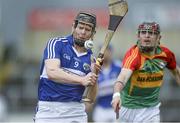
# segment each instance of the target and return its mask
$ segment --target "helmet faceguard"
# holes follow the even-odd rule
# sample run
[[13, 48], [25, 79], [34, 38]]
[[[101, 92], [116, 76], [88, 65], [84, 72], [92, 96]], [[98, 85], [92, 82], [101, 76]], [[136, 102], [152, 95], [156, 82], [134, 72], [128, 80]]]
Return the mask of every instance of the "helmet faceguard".
[[[155, 22], [143, 22], [143, 23], [139, 25], [138, 30], [138, 36], [140, 36], [140, 33], [148, 33], [154, 35], [160, 35], [160, 28], [159, 24], [158, 24]], [[138, 40], [138, 46], [142, 52], [147, 52], [147, 53], [152, 51], [159, 45], [159, 41], [157, 41], [158, 40], [160, 39], [157, 39], [156, 41], [153, 45], [152, 43], [151, 46], [144, 46], [142, 45], [140, 40]]]
[[[75, 22], [74, 27], [75, 28], [76, 28], [79, 22], [85, 23], [91, 25], [92, 27], [92, 36], [95, 32], [96, 24], [96, 16], [93, 14], [85, 12], [79, 12], [74, 21]], [[75, 44], [81, 47], [85, 47], [84, 46], [85, 41], [81, 41], [80, 39], [74, 39]]]

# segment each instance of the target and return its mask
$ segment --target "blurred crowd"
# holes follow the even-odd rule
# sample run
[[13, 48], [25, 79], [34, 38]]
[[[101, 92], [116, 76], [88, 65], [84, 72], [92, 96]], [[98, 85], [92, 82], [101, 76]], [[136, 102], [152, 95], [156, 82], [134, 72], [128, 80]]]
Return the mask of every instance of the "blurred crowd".
[[0, 60], [0, 110], [0, 122], [4, 121], [8, 121], [9, 117], [14, 113], [19, 112], [24, 112], [29, 111], [33, 113], [34, 108], [36, 101], [36, 93], [37, 83], [36, 79], [38, 74], [38, 63], [35, 63], [30, 61], [26, 61], [19, 59], [18, 60], [18, 55], [15, 48], [11, 45], [7, 45], [9, 46], [4, 46], [2, 52], [2, 56]]

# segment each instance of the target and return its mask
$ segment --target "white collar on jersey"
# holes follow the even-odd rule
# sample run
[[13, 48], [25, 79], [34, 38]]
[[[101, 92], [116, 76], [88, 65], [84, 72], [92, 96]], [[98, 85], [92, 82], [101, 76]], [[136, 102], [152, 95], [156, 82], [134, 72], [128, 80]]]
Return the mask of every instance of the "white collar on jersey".
[[77, 56], [79, 57], [87, 54], [87, 52], [80, 53], [73, 47], [72, 47]]

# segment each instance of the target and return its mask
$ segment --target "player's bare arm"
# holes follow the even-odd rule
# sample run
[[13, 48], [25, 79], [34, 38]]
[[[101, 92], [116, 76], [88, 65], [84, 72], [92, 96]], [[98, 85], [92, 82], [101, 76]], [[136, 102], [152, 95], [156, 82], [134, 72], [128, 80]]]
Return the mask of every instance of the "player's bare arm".
[[114, 93], [113, 95], [112, 106], [115, 112], [117, 112], [117, 110], [119, 110], [121, 104], [120, 97], [120, 93], [125, 85], [129, 79], [133, 71], [130, 69], [122, 68], [122, 69], [118, 77], [114, 86]]
[[180, 86], [180, 68], [177, 64], [176, 69], [172, 70], [171, 71], [172, 74], [174, 75], [175, 79], [179, 86]]
[[[83, 102], [87, 102], [85, 103], [86, 105], [86, 110], [88, 113], [91, 109], [91, 108], [93, 105], [96, 99], [98, 91], [98, 86], [97, 82], [92, 86], [91, 87], [91, 92], [90, 90], [87, 96], [89, 98], [85, 98], [87, 99]], [[97, 64], [92, 61], [93, 62], [91, 66], [92, 71], [94, 71], [95, 68], [96, 70], [100, 71], [101, 67], [101, 66]]]
[[45, 60], [46, 71], [49, 79], [54, 80], [52, 81], [67, 83], [80, 84], [85, 86], [88, 85], [93, 85], [95, 84], [97, 79], [97, 75], [93, 73], [90, 73], [85, 76], [79, 76], [75, 74], [71, 73], [69, 73], [60, 68], [60, 60], [58, 59], [49, 59]]
[[[98, 87], [97, 80], [95, 84], [94, 82], [94, 84], [91, 88], [91, 92], [90, 90], [87, 96], [89, 97], [86, 99], [89, 99], [89, 101], [84, 101], [85, 105], [85, 108], [86, 112], [91, 112], [93, 108], [94, 103], [95, 103], [98, 91]], [[101, 66], [97, 64], [92, 61], [91, 66], [91, 71], [94, 71], [95, 69], [99, 71], [101, 70]]]

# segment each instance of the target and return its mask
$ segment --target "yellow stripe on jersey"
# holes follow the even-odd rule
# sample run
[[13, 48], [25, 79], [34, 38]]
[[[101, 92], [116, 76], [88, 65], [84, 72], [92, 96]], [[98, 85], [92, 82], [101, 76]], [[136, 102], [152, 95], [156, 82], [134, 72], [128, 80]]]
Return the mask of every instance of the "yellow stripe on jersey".
[[135, 58], [136, 54], [136, 50], [134, 49], [132, 53], [132, 55], [130, 55], [127, 59], [127, 60], [124, 66], [126, 68], [130, 68], [130, 66], [132, 62]]
[[140, 69], [143, 68], [145, 60], [147, 59], [141, 55], [141, 64]]
[[130, 68], [131, 66], [131, 64], [136, 57], [137, 57], [138, 53], [138, 48], [137, 47], [133, 50], [132, 55], [129, 56], [126, 61], [124, 65], [122, 66], [125, 68]]

